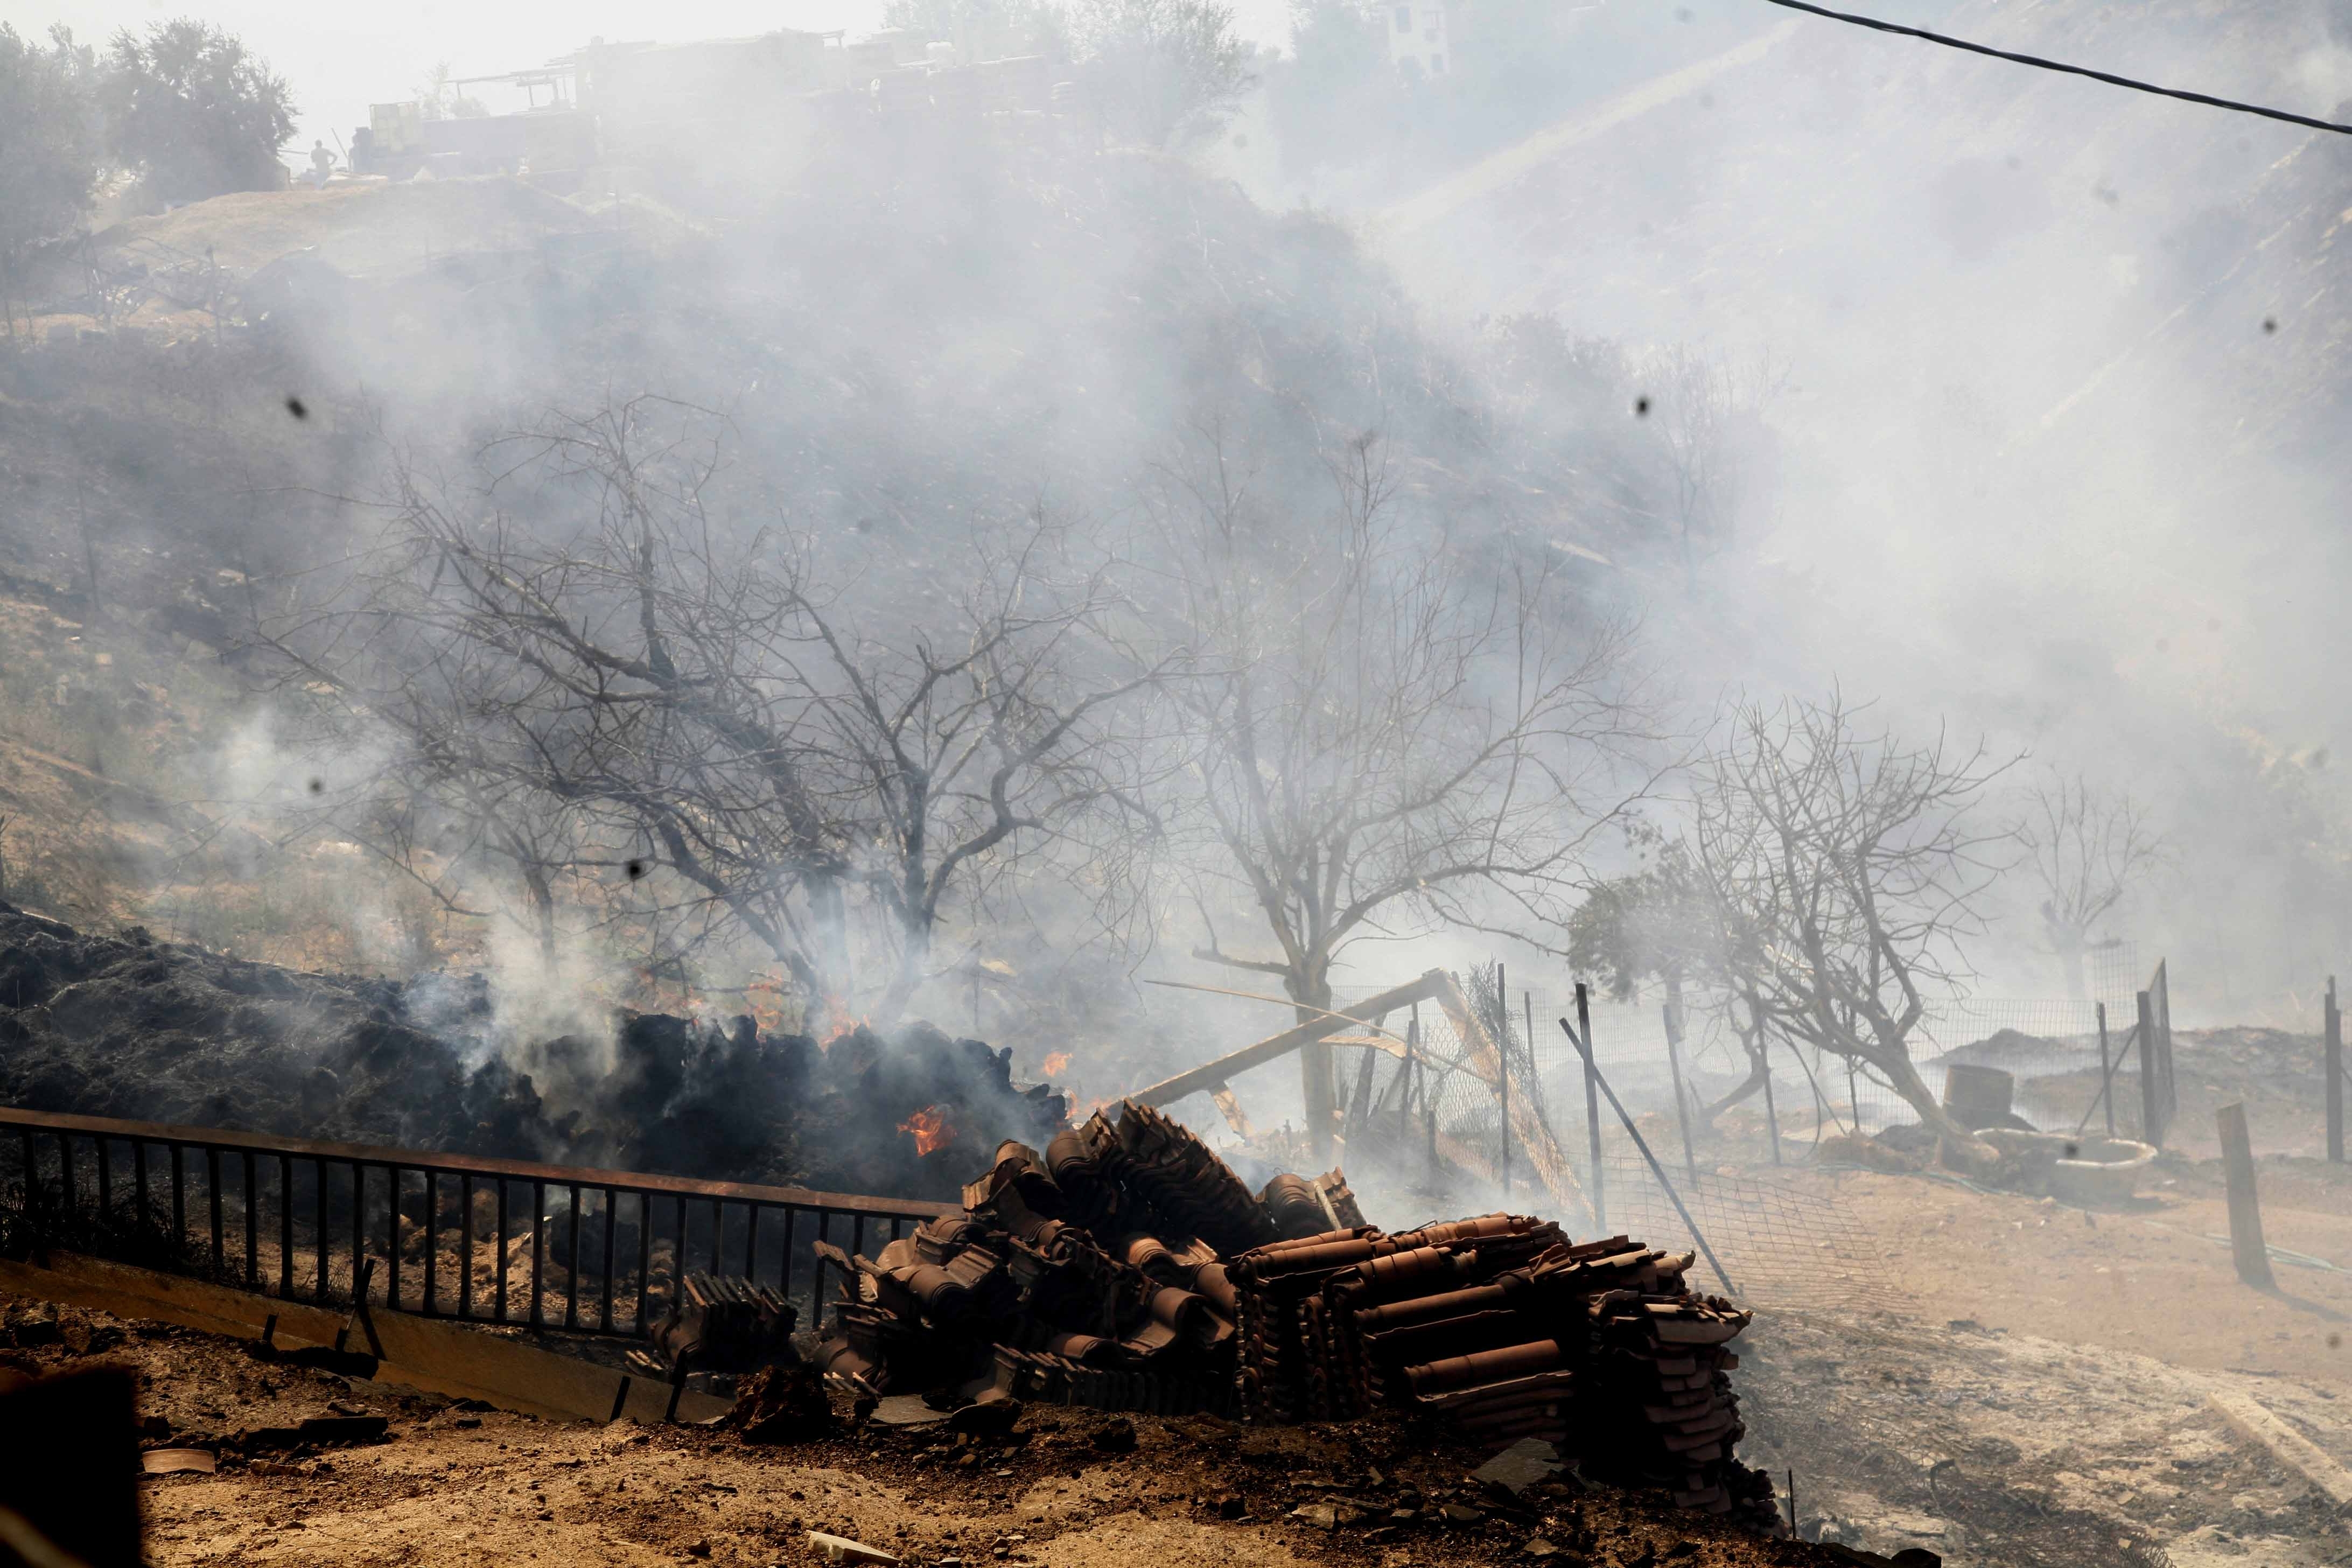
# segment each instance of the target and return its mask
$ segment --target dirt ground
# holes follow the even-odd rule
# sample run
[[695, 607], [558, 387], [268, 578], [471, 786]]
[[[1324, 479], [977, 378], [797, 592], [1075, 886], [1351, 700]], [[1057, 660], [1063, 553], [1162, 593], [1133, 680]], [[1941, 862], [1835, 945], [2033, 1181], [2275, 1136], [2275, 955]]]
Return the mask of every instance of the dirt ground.
[[[1803, 1178], [1827, 1186], [1896, 1254], [1896, 1284], [1930, 1321], [1973, 1320], [1990, 1328], [2146, 1355], [2181, 1368], [2299, 1380], [2352, 1397], [2352, 1173], [2328, 1181], [2316, 1162], [2270, 1161], [2259, 1170], [2268, 1244], [2340, 1266], [2335, 1272], [2273, 1259], [2276, 1292], [2252, 1290], [2235, 1277], [2218, 1169], [2198, 1166], [2151, 1184], [2152, 1194], [2130, 1210], [2093, 1212], [2011, 1194], [1983, 1194], [1929, 1177], [1846, 1172]], [[2352, 1443], [2340, 1457], [2352, 1464]]]
[[[1532, 1496], [1511, 1510], [1465, 1479], [1479, 1457], [1385, 1422], [1294, 1430], [1033, 1409], [1013, 1446], [951, 1444], [946, 1427], [879, 1426], [789, 1448], [750, 1446], [725, 1430], [552, 1424], [256, 1359], [236, 1342], [58, 1308], [63, 1340], [15, 1302], [0, 1359], [35, 1373], [92, 1357], [132, 1363], [157, 1442], [220, 1447], [220, 1471], [143, 1481], [156, 1564], [722, 1563], [755, 1568], [814, 1561], [808, 1530], [865, 1540], [923, 1567], [1086, 1568], [1149, 1554], [1179, 1568], [1239, 1557], [1282, 1565], [1317, 1559], [1393, 1568], [1501, 1561], [1654, 1568], [1831, 1560], [1812, 1546], [1758, 1541], [1608, 1489]], [[1924, 1547], [1955, 1568], [2316, 1568], [2352, 1565], [2352, 1532], [2303, 1479], [2231, 1434], [2207, 1401], [2216, 1391], [2250, 1396], [2342, 1463], [2352, 1458], [2352, 1274], [2277, 1262], [2278, 1289], [2258, 1292], [2234, 1279], [2215, 1167], [2176, 1161], [2131, 1210], [2091, 1212], [1918, 1175], [1783, 1170], [1778, 1179], [1843, 1211], [1884, 1248], [1887, 1310], [1761, 1310], [1740, 1343], [1746, 1461], [1794, 1483], [1804, 1535], [1883, 1553]], [[2263, 1163], [2264, 1218], [2273, 1245], [2333, 1264], [2352, 1258], [2352, 1176], [2305, 1160]], [[351, 1411], [389, 1416], [387, 1442], [313, 1453], [239, 1456], [238, 1433]], [[1319, 1502], [1361, 1517], [1328, 1531], [1293, 1515]]]
[[[215, 1448], [218, 1471], [145, 1478], [141, 1481], [153, 1564], [330, 1565], [710, 1564], [759, 1565], [817, 1562], [807, 1531], [848, 1536], [931, 1568], [988, 1563], [1054, 1568], [1150, 1562], [1171, 1568], [1215, 1568], [1226, 1562], [1454, 1564], [1496, 1562], [1720, 1568], [1832, 1562], [1821, 1548], [1755, 1537], [1635, 1494], [1549, 1482], [1512, 1503], [1467, 1480], [1481, 1458], [1381, 1421], [1318, 1428], [1244, 1428], [1210, 1418], [1160, 1419], [1032, 1408], [1007, 1440], [954, 1438], [947, 1426], [866, 1426], [794, 1447], [758, 1447], [719, 1428], [549, 1423], [257, 1358], [235, 1341], [72, 1309], [7, 1301], [3, 1363], [34, 1374], [102, 1360], [136, 1369], [147, 1445]], [[384, 1415], [384, 1441], [317, 1450], [247, 1453], [251, 1434], [318, 1415]], [[1360, 1519], [1328, 1529], [1291, 1516], [1320, 1504]]]
[[[1741, 1385], [1751, 1432], [1741, 1457], [1780, 1476], [1794, 1468], [1803, 1527], [1883, 1551], [1925, 1544], [1952, 1564], [2307, 1564], [2352, 1563], [2352, 1533], [2301, 1480], [2233, 1437], [2205, 1401], [2216, 1390], [2251, 1396], [2340, 1462], [2352, 1466], [2352, 1273], [2273, 1262], [2279, 1289], [2265, 1293], [2238, 1281], [2228, 1247], [2218, 1165], [2176, 1163], [2130, 1210], [2091, 1212], [1927, 1177], [1851, 1171], [1775, 1174], [1842, 1207], [1882, 1245], [1897, 1311], [1859, 1315], [1761, 1312], [1743, 1340]], [[2306, 1159], [2263, 1162], [2263, 1214], [2269, 1243], [2341, 1266], [2352, 1260], [2352, 1173]]]

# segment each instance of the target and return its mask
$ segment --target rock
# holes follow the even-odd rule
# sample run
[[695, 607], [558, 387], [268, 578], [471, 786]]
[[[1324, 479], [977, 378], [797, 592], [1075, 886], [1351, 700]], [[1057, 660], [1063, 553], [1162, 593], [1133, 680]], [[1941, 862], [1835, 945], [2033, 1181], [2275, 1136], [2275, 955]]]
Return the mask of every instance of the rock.
[[820, 1531], [806, 1531], [806, 1538], [812, 1547], [829, 1563], [896, 1564], [899, 1560], [896, 1555], [851, 1539]]
[[1894, 1568], [1942, 1568], [1942, 1560], [1939, 1554], [1923, 1548], [1912, 1547], [1897, 1552], [1891, 1560]]
[[1220, 1519], [1230, 1520], [1239, 1519], [1246, 1510], [1245, 1500], [1239, 1494], [1224, 1493], [1209, 1500], [1209, 1507]]
[[1517, 1441], [1471, 1473], [1472, 1480], [1490, 1486], [1499, 1485], [1515, 1496], [1529, 1487], [1551, 1479], [1565, 1468], [1553, 1445], [1531, 1436]]
[[949, 1419], [951, 1431], [972, 1436], [1001, 1436], [1009, 1432], [1025, 1412], [1025, 1406], [1021, 1400], [1001, 1397], [963, 1405], [952, 1413]]
[[329, 1416], [305, 1418], [297, 1429], [298, 1442], [310, 1444], [361, 1443], [380, 1441], [387, 1436], [388, 1419], [383, 1415], [339, 1415]]
[[1138, 1446], [1137, 1431], [1132, 1421], [1124, 1417], [1116, 1417], [1094, 1432], [1092, 1442], [1095, 1448], [1107, 1453], [1121, 1454], [1134, 1452]]
[[1529, 1538], [1521, 1547], [1521, 1554], [1535, 1559], [1549, 1559], [1559, 1555], [1559, 1548], [1547, 1538], [1538, 1535]]
[[165, 1475], [186, 1473], [216, 1473], [215, 1456], [208, 1450], [180, 1447], [150, 1450], [141, 1456], [141, 1470], [145, 1475]]
[[761, 1368], [739, 1383], [737, 1401], [721, 1423], [737, 1428], [745, 1442], [764, 1445], [792, 1444], [831, 1436], [839, 1426], [828, 1399], [822, 1375], [806, 1363], [790, 1363]]
[[1338, 1522], [1338, 1510], [1329, 1504], [1307, 1504], [1292, 1510], [1289, 1516], [1304, 1524], [1328, 1531], [1336, 1529]]
[[894, 1426], [912, 1426], [932, 1425], [950, 1420], [950, 1412], [933, 1408], [921, 1394], [898, 1394], [885, 1396], [877, 1403], [872, 1418], [881, 1425]]
[[708, 1539], [698, 1539], [686, 1545], [685, 1550], [688, 1555], [698, 1558], [708, 1558], [711, 1553], [711, 1548]]
[[388, 1436], [388, 1418], [381, 1415], [331, 1415], [306, 1418], [299, 1426], [254, 1428], [237, 1434], [232, 1440], [233, 1446], [249, 1453], [288, 1449], [307, 1445], [377, 1442]]
[[53, 1310], [43, 1304], [10, 1315], [7, 1327], [14, 1343], [18, 1347], [31, 1348], [58, 1343], [61, 1337], [60, 1328]]
[[1446, 1504], [1442, 1510], [1442, 1516], [1446, 1523], [1459, 1527], [1465, 1527], [1481, 1522], [1486, 1517], [1481, 1510], [1460, 1504]]

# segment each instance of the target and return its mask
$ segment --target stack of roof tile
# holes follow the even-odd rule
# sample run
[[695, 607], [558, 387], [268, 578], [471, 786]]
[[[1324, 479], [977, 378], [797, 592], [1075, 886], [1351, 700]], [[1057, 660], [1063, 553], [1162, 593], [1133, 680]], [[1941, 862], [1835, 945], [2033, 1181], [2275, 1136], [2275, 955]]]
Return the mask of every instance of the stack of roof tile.
[[1594, 1476], [1673, 1489], [1678, 1502], [1775, 1527], [1769, 1483], [1731, 1458], [1740, 1430], [1726, 1346], [1748, 1321], [1747, 1313], [1685, 1288], [1691, 1255], [1670, 1256], [1622, 1236], [1575, 1245], [1549, 1221], [1498, 1213], [1390, 1236], [1365, 1223], [1340, 1176], [1278, 1178], [1255, 1198], [1192, 1133], [1147, 1108], [1127, 1104], [1116, 1124], [1100, 1113], [1038, 1152], [1011, 1142], [964, 1194], [965, 1214], [928, 1222], [870, 1260], [820, 1247], [844, 1276], [837, 1336], [819, 1352], [827, 1371], [875, 1394], [993, 1385], [1020, 1398], [1167, 1414], [1204, 1408], [1279, 1422], [1349, 1418], [1382, 1405], [1432, 1416], [1498, 1447], [1528, 1436], [1573, 1447]]
[[683, 1361], [702, 1371], [749, 1371], [774, 1359], [788, 1358], [798, 1311], [770, 1288], [743, 1278], [722, 1276], [698, 1270], [688, 1273], [665, 1321], [656, 1326], [650, 1336], [664, 1363], [673, 1367]]
[[965, 1215], [928, 1222], [868, 1260], [819, 1246], [844, 1278], [835, 1337], [819, 1351], [827, 1372], [876, 1394], [993, 1382], [1013, 1393], [1113, 1409], [1169, 1410], [1223, 1409], [1232, 1399], [1235, 1297], [1224, 1271], [1218, 1237], [1249, 1246], [1279, 1234], [1265, 1210], [1193, 1134], [1147, 1109], [1129, 1105], [1116, 1126], [1102, 1115], [1052, 1140], [1044, 1154], [1014, 1142], [1001, 1145], [988, 1173], [964, 1189]]
[[1769, 1478], [1748, 1471], [1731, 1457], [1743, 1430], [1727, 1375], [1738, 1360], [1727, 1347], [1748, 1322], [1751, 1315], [1717, 1298], [1628, 1289], [1593, 1297], [1589, 1309], [1588, 1369], [1575, 1405], [1587, 1472], [1628, 1485], [1667, 1488], [1682, 1506], [1754, 1516], [1752, 1521], [1769, 1529], [1778, 1518]]

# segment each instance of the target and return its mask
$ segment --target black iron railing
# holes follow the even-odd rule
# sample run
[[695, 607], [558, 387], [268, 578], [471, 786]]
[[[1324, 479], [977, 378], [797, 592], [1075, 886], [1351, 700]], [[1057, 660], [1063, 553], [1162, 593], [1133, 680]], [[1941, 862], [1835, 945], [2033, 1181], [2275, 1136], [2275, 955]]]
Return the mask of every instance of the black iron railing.
[[364, 1288], [372, 1308], [630, 1338], [643, 1337], [667, 1310], [679, 1279], [691, 1268], [746, 1276], [809, 1300], [808, 1325], [821, 1321], [823, 1280], [813, 1248], [822, 1239], [861, 1252], [871, 1231], [886, 1226], [894, 1239], [922, 1220], [955, 1211], [949, 1205], [342, 1144], [0, 1108], [0, 1142], [15, 1143], [16, 1176], [29, 1233], [84, 1250], [161, 1263], [289, 1300], [348, 1302]]

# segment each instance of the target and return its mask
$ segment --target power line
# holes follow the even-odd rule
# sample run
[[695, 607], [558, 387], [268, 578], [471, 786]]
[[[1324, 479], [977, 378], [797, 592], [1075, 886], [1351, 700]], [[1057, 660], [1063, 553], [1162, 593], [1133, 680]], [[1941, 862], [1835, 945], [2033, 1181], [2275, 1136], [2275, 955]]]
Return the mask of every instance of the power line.
[[1766, 0], [1769, 4], [1882, 32], [1920, 39], [1951, 48], [2051, 71], [2086, 78], [2115, 86], [2336, 133], [2352, 135], [2352, 126], [2276, 109], [2159, 85], [2044, 58], [2004, 50], [1920, 28], [1892, 23], [1878, 18], [1836, 11], [1801, 0]]

